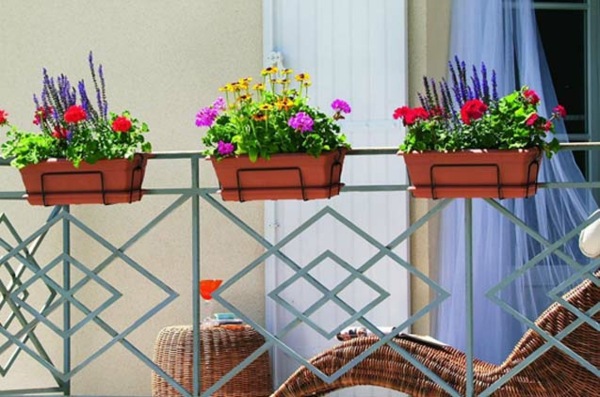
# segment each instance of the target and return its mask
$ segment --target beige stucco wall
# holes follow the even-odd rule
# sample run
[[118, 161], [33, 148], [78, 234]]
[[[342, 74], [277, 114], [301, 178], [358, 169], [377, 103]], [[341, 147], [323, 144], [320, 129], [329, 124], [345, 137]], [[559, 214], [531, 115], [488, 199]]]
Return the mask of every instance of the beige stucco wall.
[[[148, 136], [157, 151], [200, 149], [201, 130], [194, 126], [194, 116], [198, 109], [211, 103], [218, 94], [217, 88], [226, 82], [257, 73], [262, 65], [262, 0], [146, 0], [142, 1], [94, 0], [5, 0], [0, 14], [0, 107], [9, 111], [12, 123], [30, 129], [34, 107], [30, 96], [41, 89], [41, 67], [47, 67], [51, 75], [65, 73], [74, 81], [88, 77], [87, 54], [92, 49], [97, 62], [104, 64], [110, 106], [113, 111], [127, 109], [150, 125], [151, 132]], [[159, 330], [166, 325], [191, 323], [191, 205], [187, 203], [126, 252], [182, 296], [128, 337], [134, 345], [151, 357], [153, 342]], [[73, 379], [73, 394], [118, 395], [150, 395], [150, 370], [120, 345], [113, 347]], [[260, 247], [219, 214], [202, 204], [202, 277], [226, 278], [261, 253]], [[71, 212], [118, 247], [177, 197], [147, 197], [142, 202], [132, 205], [73, 207]], [[100, 316], [119, 330], [123, 330], [166, 296], [121, 262], [116, 262], [100, 275], [114, 283], [124, 297]], [[246, 281], [225, 296], [258, 321], [264, 321], [264, 277], [261, 270], [246, 276]], [[148, 166], [146, 187], [189, 186], [189, 164], [181, 161], [152, 161]], [[0, 391], [20, 386], [32, 387], [53, 384], [44, 369], [25, 358], [13, 370], [17, 377], [0, 378]], [[32, 208], [23, 203], [0, 201], [0, 212], [7, 212], [22, 233], [32, 231], [43, 223], [50, 209]], [[109, 340], [98, 326], [88, 325], [73, 337], [74, 366]], [[105, 258], [109, 253], [73, 228], [73, 255], [93, 267]], [[261, 233], [263, 223], [262, 204], [248, 203], [228, 206]], [[91, 286], [75, 296], [94, 308], [109, 296], [100, 288]], [[21, 190], [17, 171], [1, 167], [0, 176], [3, 190]], [[201, 171], [202, 184], [214, 186], [215, 181], [210, 164], [203, 164]], [[60, 249], [60, 233], [54, 232], [48, 241], [45, 258], [52, 257], [53, 248]], [[50, 349], [59, 365], [60, 339], [54, 336], [55, 347]], [[60, 325], [63, 318], [58, 314], [52, 317]], [[81, 273], [73, 271], [74, 280], [81, 278]], [[74, 309], [74, 322], [82, 318]]]
[[[409, 0], [408, 5], [409, 29], [409, 96], [412, 107], [418, 105], [417, 93], [423, 91], [423, 76], [432, 77], [438, 79], [445, 76], [448, 57], [451, 0]], [[413, 236], [410, 247], [411, 253], [411, 262], [426, 274], [435, 275], [436, 245], [438, 229], [438, 219], [434, 218], [418, 230]], [[412, 291], [411, 302], [411, 311], [416, 312], [431, 301], [431, 295], [428, 287], [415, 277], [411, 278]], [[423, 215], [436, 203], [432, 200], [411, 199], [410, 208], [411, 223], [418, 219]], [[413, 333], [431, 334], [431, 322], [429, 318], [425, 317], [413, 326]]]
[[[47, 67], [51, 74], [66, 73], [74, 79], [88, 78], [87, 52], [93, 50], [97, 61], [105, 66], [110, 103], [113, 110], [127, 109], [151, 125], [149, 137], [157, 151], [199, 149], [201, 132], [192, 123], [198, 108], [212, 102], [221, 83], [257, 72], [262, 63], [262, 0], [181, 0], [177, 1], [151, 0], [125, 2], [116, 0], [8, 0], [3, 3], [0, 29], [0, 107], [9, 110], [13, 124], [29, 128], [33, 109], [31, 94], [40, 90], [41, 67]], [[188, 202], [126, 252], [182, 296], [128, 338], [150, 357], [155, 336], [164, 325], [191, 323], [191, 210]], [[415, 104], [423, 75], [439, 77], [444, 75], [448, 41], [450, 0], [409, 0], [409, 87], [411, 104]], [[106, 395], [148, 395], [150, 391], [149, 369], [120, 345], [113, 347], [73, 379], [73, 393]], [[202, 204], [202, 277], [226, 278], [261, 253], [260, 247], [216, 212]], [[176, 198], [147, 196], [140, 204], [105, 207], [74, 207], [71, 212], [116, 245], [121, 244]], [[100, 275], [114, 284], [125, 295], [101, 317], [121, 331], [166, 295], [144, 281], [121, 262], [116, 262]], [[264, 321], [264, 279], [261, 271], [255, 271], [226, 296], [245, 312], [259, 321]], [[189, 184], [189, 165], [183, 161], [155, 161], [150, 162], [146, 187], [180, 186]], [[42, 224], [49, 211], [44, 208], [32, 208], [23, 203], [0, 201], [0, 212], [7, 212], [21, 233], [31, 232]], [[20, 360], [14, 371], [19, 376], [0, 379], [0, 391], [19, 386], [36, 387], [50, 384], [51, 379], [43, 368], [27, 359]], [[432, 223], [415, 234], [411, 242], [411, 262], [428, 272], [434, 259], [436, 224]], [[74, 366], [109, 340], [97, 326], [87, 326], [74, 336]], [[107, 251], [73, 229], [73, 255], [94, 266], [107, 256]], [[227, 206], [258, 230], [262, 230], [263, 216], [261, 203]], [[91, 307], [100, 304], [108, 295], [100, 289], [91, 287], [76, 296]], [[0, 179], [4, 190], [19, 190], [21, 185], [16, 170], [1, 168]], [[429, 301], [428, 289], [413, 281], [412, 309], [417, 310]], [[55, 231], [49, 237], [39, 256], [50, 260], [60, 242], [60, 231]], [[415, 220], [431, 206], [431, 202], [414, 199], [411, 203], [411, 219]], [[212, 168], [203, 164], [201, 171], [202, 184], [215, 184]], [[44, 330], [40, 336], [56, 341], [51, 354], [59, 354], [61, 340]], [[428, 333], [429, 321], [421, 321], [415, 328], [415, 332]], [[53, 318], [59, 325], [63, 318], [56, 314]], [[82, 275], [74, 271], [76, 280]]]

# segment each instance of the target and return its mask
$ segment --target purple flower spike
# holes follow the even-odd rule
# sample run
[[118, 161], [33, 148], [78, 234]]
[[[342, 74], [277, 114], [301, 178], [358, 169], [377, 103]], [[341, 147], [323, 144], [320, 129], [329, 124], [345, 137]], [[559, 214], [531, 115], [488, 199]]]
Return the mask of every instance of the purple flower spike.
[[333, 110], [338, 112], [347, 113], [345, 114], [351, 113], [351, 108], [349, 104], [345, 101], [341, 99], [337, 99], [332, 102], [331, 106]]
[[234, 144], [232, 143], [225, 142], [221, 140], [218, 142], [217, 149], [218, 153], [222, 156], [226, 156], [232, 154], [235, 150]]
[[196, 126], [201, 127], [211, 127], [218, 116], [218, 111], [211, 107], [207, 107], [202, 109], [197, 113], [196, 118]]
[[288, 125], [298, 132], [312, 131], [314, 122], [310, 116], [304, 112], [299, 112], [288, 120]]

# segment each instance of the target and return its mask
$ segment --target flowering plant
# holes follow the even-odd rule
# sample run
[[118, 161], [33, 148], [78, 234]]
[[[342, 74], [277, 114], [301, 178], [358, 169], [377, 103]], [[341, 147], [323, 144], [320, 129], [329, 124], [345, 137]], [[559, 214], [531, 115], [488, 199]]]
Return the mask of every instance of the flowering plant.
[[252, 78], [244, 78], [220, 88], [225, 94], [225, 98], [218, 98], [211, 106], [201, 109], [196, 116], [196, 126], [209, 128], [202, 140], [206, 147], [204, 154], [219, 159], [230, 156], [246, 154], [253, 163], [260, 157], [267, 159], [274, 153], [306, 153], [318, 157], [322, 152], [349, 146], [336, 121], [344, 118], [344, 114], [350, 113], [351, 109], [348, 103], [340, 99], [333, 100], [332, 107], [335, 113], [331, 117], [308, 104], [307, 90], [311, 84], [310, 75], [306, 73], [297, 74], [295, 78], [298, 88], [292, 88], [291, 76], [294, 72], [289, 69], [280, 70], [276, 67], [269, 67], [261, 71], [263, 82], [251, 86]]
[[91, 51], [88, 60], [95, 91], [96, 107], [91, 103], [84, 80], [79, 81], [76, 87], [71, 84], [67, 76], [61, 75], [55, 78], [49, 76], [47, 70], [43, 68], [43, 85], [40, 97], [34, 95], [35, 110], [33, 123], [40, 128], [41, 133], [22, 131], [9, 124], [5, 110], [0, 110], [0, 125], [7, 125], [12, 128], [7, 132], [8, 140], [0, 146], [3, 157], [12, 159], [11, 164], [19, 169], [31, 164], [35, 164], [50, 158], [62, 158], [70, 160], [76, 168], [83, 161], [90, 163], [103, 159], [132, 158], [136, 152], [151, 152], [151, 144], [146, 142], [143, 134], [148, 132], [148, 126], [130, 115], [128, 111], [117, 114], [108, 112], [108, 104], [106, 98], [104, 72], [101, 64], [96, 71]]
[[535, 91], [526, 86], [500, 98], [497, 92], [496, 72], [492, 70], [491, 85], [488, 79], [486, 65], [482, 63], [479, 72], [474, 64], [469, 79], [465, 63], [455, 57], [454, 63], [448, 62], [452, 84], [443, 79], [436, 85], [435, 80], [424, 77], [425, 94], [418, 93], [422, 107], [412, 108], [405, 106], [396, 109], [393, 115], [394, 119], [401, 119], [407, 128], [406, 136], [400, 148], [401, 152], [424, 151], [455, 151], [467, 149], [520, 149], [538, 147], [550, 157], [559, 150], [559, 141], [551, 135], [554, 131], [553, 120], [566, 117], [566, 112], [563, 106], [557, 104], [548, 120], [536, 112], [541, 100]]

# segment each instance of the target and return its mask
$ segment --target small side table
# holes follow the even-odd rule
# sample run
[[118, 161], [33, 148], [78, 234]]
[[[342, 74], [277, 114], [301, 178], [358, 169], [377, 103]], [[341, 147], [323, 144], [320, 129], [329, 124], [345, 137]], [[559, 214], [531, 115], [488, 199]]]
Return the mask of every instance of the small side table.
[[[200, 366], [202, 391], [206, 390], [251, 354], [265, 343], [264, 337], [248, 325], [224, 325], [220, 326], [202, 326], [200, 332]], [[193, 383], [193, 329], [191, 325], [184, 326], [169, 326], [160, 331], [155, 343], [154, 352], [154, 362], [186, 389], [191, 392]], [[213, 397], [266, 397], [271, 395], [273, 391], [269, 355], [265, 353], [254, 361], [213, 394]], [[152, 397], [177, 397], [182, 396], [161, 377], [153, 372], [152, 377]]]

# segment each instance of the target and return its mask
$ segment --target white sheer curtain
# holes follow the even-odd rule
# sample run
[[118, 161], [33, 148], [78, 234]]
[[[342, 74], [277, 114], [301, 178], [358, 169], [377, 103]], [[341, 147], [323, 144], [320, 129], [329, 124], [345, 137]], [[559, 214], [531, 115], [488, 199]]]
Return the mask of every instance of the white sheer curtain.
[[[535, 16], [531, 0], [453, 0], [450, 57], [458, 56], [469, 65], [485, 63], [489, 70], [496, 70], [498, 77], [498, 92], [503, 95], [525, 84], [536, 91], [542, 100], [540, 112], [549, 115], [557, 100], [537, 30]], [[475, 357], [498, 364], [503, 361], [527, 328], [483, 295], [503, 279], [543, 250], [542, 246], [531, 238], [482, 200], [473, 200], [473, 249], [475, 296]], [[458, 348], [465, 349], [465, 333], [464, 264], [465, 260], [463, 199], [457, 201], [444, 211], [441, 218], [439, 268], [440, 282], [452, 295], [439, 309], [436, 324], [436, 337]], [[534, 198], [499, 201], [506, 207], [553, 243], [587, 218], [596, 207], [589, 191], [578, 189], [540, 189]], [[545, 293], [569, 275], [572, 269], [555, 255], [550, 255], [501, 292], [501, 298], [533, 321], [551, 302]], [[544, 158], [540, 173], [540, 181], [566, 181], [579, 182], [585, 180], [574, 162], [572, 152], [562, 151], [550, 160]], [[587, 260], [580, 251], [575, 238], [563, 247], [562, 251], [584, 264]], [[567, 141], [563, 122], [556, 126], [559, 139]]]

